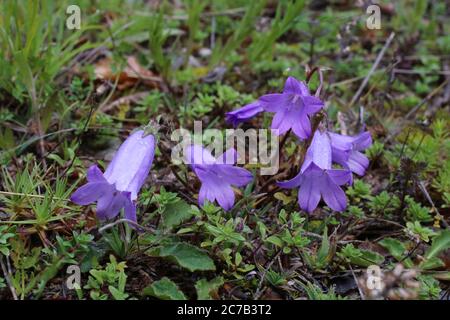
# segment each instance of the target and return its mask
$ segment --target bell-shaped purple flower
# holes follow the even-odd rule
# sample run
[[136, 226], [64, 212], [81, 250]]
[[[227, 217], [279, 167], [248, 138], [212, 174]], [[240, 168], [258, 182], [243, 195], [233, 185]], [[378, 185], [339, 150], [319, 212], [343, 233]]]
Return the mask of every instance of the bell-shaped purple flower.
[[309, 117], [319, 111], [325, 105], [320, 99], [310, 94], [309, 90], [305, 83], [299, 81], [290, 76], [286, 81], [284, 88], [283, 93], [268, 94], [258, 98], [265, 111], [275, 113], [272, 122], [271, 128], [278, 130], [278, 135], [284, 134], [290, 129], [302, 140], [307, 139], [311, 134], [311, 125]]
[[372, 140], [370, 133], [367, 131], [354, 136], [347, 136], [329, 132], [331, 140], [332, 150], [332, 161], [339, 164], [344, 168], [352, 171], [360, 176], [363, 176], [369, 164], [368, 158], [361, 152], [371, 146]]
[[259, 101], [255, 101], [249, 104], [248, 104], [243, 107], [230, 112], [226, 112], [226, 121], [236, 127], [239, 123], [244, 122], [249, 120], [264, 110]]
[[185, 155], [186, 161], [192, 168], [201, 182], [201, 187], [199, 192], [198, 201], [199, 205], [203, 206], [206, 199], [212, 203], [216, 200], [221, 207], [225, 210], [229, 210], [233, 207], [235, 200], [235, 195], [232, 186], [240, 187], [249, 184], [253, 177], [252, 174], [246, 169], [234, 166], [237, 159], [237, 154], [234, 149], [230, 149], [220, 156], [215, 159], [210, 152], [201, 146], [197, 145], [189, 145], [185, 150]]
[[149, 173], [153, 161], [155, 149], [155, 139], [153, 135], [148, 135], [144, 136], [144, 131], [140, 130], [135, 132], [125, 140], [116, 153], [113, 159], [103, 174], [95, 164], [88, 169], [87, 176], [88, 183], [77, 189], [71, 196], [71, 200], [77, 204], [82, 205], [86, 205], [97, 201], [97, 215], [100, 220], [111, 219], [118, 215], [121, 209], [124, 208], [125, 218], [136, 222], [136, 207], [134, 202], [137, 198], [138, 193]]
[[321, 132], [317, 130], [307, 151], [305, 160], [298, 175], [288, 181], [277, 183], [284, 188], [292, 188], [299, 187], [298, 196], [298, 201], [301, 208], [307, 212], [311, 212], [317, 207], [321, 197], [327, 205], [332, 209], [336, 211], [343, 211], [347, 205], [347, 200], [344, 192], [340, 186], [350, 182], [351, 178], [351, 171], [347, 170], [332, 169], [332, 159], [331, 142], [327, 132]]

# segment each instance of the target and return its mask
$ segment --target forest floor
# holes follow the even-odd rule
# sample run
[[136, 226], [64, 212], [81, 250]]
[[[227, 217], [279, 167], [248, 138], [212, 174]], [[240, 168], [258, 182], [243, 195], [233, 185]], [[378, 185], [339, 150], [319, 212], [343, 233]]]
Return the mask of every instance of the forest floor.
[[[367, 12], [361, 1], [206, 1], [71, 1], [81, 8], [81, 29], [69, 30], [73, 12], [66, 13], [69, 1], [1, 1], [0, 9], [0, 299], [432, 299], [449, 299], [450, 293], [450, 130], [450, 45], [449, 8], [441, 1], [380, 1], [380, 29], [368, 29], [376, 17]], [[236, 204], [227, 212], [216, 204], [197, 205], [200, 182], [188, 166], [171, 163], [171, 133], [180, 128], [194, 131], [194, 121], [201, 121], [203, 128], [225, 130], [233, 127], [225, 120], [225, 113], [246, 105], [264, 94], [281, 92], [288, 75], [307, 82], [313, 93], [322, 84], [320, 94], [329, 125], [337, 133], [353, 135], [364, 129], [370, 132], [374, 144], [364, 152], [371, 162], [365, 176], [355, 176], [352, 185], [345, 188], [348, 204], [346, 211], [334, 212], [322, 202], [311, 214], [299, 209], [296, 190], [281, 189], [275, 182], [294, 177], [307, 147], [292, 133], [283, 134], [278, 173], [271, 176], [260, 175], [258, 166], [244, 165], [256, 177], [247, 187], [236, 189]], [[86, 182], [86, 170], [95, 163], [104, 170], [119, 146], [134, 129], [149, 124], [160, 129], [153, 166], [137, 200], [137, 231], [125, 223], [98, 221], [95, 205], [79, 206], [70, 201], [70, 195]], [[240, 125], [242, 129], [270, 127], [272, 114], [266, 112]], [[80, 283], [73, 289], [74, 280], [80, 270]]]

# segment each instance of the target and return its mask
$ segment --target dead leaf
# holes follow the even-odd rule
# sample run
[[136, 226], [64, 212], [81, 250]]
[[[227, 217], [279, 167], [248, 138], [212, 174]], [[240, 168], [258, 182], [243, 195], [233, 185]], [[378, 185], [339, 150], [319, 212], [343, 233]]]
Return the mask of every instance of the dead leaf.
[[139, 81], [153, 88], [159, 87], [159, 85], [162, 81], [160, 77], [156, 75], [151, 71], [143, 67], [134, 56], [129, 56], [127, 59], [127, 65], [122, 71], [118, 72], [113, 72], [112, 63], [112, 59], [108, 57], [101, 60], [95, 65], [95, 73], [96, 79], [107, 80], [113, 82], [118, 81], [117, 89], [123, 90], [134, 85]]

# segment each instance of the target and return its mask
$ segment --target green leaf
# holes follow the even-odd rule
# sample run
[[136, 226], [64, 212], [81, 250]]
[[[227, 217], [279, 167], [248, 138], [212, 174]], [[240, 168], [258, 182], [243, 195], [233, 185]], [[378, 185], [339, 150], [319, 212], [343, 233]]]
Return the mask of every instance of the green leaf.
[[205, 279], [198, 280], [195, 285], [195, 286], [197, 293], [197, 299], [200, 300], [211, 300], [212, 297], [217, 294], [218, 289], [224, 284], [224, 280], [223, 277], [217, 277], [209, 281]]
[[406, 249], [403, 243], [396, 239], [390, 238], [384, 238], [383, 240], [379, 241], [379, 244], [389, 251], [389, 252], [394, 258], [398, 260], [402, 260], [404, 254], [406, 250]]
[[389, 251], [389, 252], [396, 260], [400, 261], [408, 268], [412, 268], [414, 264], [410, 257], [405, 259], [405, 257], [407, 250], [405, 244], [398, 240], [393, 238], [386, 238], [380, 241], [379, 240], [379, 244]]
[[450, 230], [443, 230], [433, 239], [431, 247], [429, 248], [425, 254], [425, 259], [430, 259], [436, 256], [441, 252], [446, 249], [450, 248]]
[[[29, 95], [32, 97], [36, 95], [35, 88], [35, 81], [33, 77], [33, 74], [28, 61], [24, 52], [22, 51], [18, 51], [15, 56], [16, 66], [19, 73], [19, 78], [23, 83], [25, 86], [27, 90]], [[38, 107], [35, 105], [36, 101], [33, 101], [33, 108], [34, 108]], [[35, 112], [38, 110], [34, 110]]]
[[240, 265], [242, 261], [242, 257], [240, 253], [238, 252], [236, 252], [235, 259], [235, 265], [238, 266]]
[[148, 254], [153, 256], [166, 257], [176, 262], [176, 263], [192, 272], [194, 271], [198, 271], [215, 270], [215, 266], [213, 260], [208, 256], [206, 252], [192, 245], [185, 243], [174, 243], [165, 245], [147, 251]]
[[285, 194], [281, 192], [278, 192], [274, 194], [274, 198], [283, 202], [283, 205], [287, 205], [292, 202], [295, 201], [295, 197], [285, 195]]
[[60, 156], [54, 153], [53, 153], [49, 155], [48, 154], [47, 158], [52, 160], [56, 162], [57, 162], [58, 165], [63, 166], [64, 166], [65, 162]]
[[126, 299], [128, 296], [129, 295], [125, 293], [110, 285], [108, 288], [110, 292], [115, 300], [126, 300]]
[[432, 258], [425, 260], [420, 264], [420, 268], [424, 270], [430, 270], [442, 267], [446, 266], [445, 265], [445, 264], [442, 260], [437, 257], [432, 257]]
[[432, 244], [426, 252], [424, 257], [425, 259], [420, 265], [421, 268], [425, 270], [435, 269], [446, 265], [441, 259], [440, 260], [437, 256], [439, 253], [449, 248], [450, 248], [450, 230], [443, 230], [433, 239]]
[[290, 247], [286, 246], [282, 248], [284, 249], [282, 250], [284, 254], [288, 254], [292, 252], [292, 249]]
[[13, 148], [16, 144], [15, 143], [13, 132], [10, 128], [5, 128], [3, 132], [3, 130], [0, 130], [0, 149], [5, 149], [5, 150]]
[[283, 242], [279, 237], [275, 236], [271, 236], [267, 238], [266, 241], [271, 243], [279, 247], [282, 247], [283, 246]]
[[367, 267], [371, 265], [379, 265], [384, 261], [384, 257], [381, 255], [375, 252], [367, 250], [361, 250], [362, 255], [360, 257], [356, 257], [352, 262], [358, 265], [365, 267]]
[[319, 266], [323, 266], [326, 262], [329, 255], [330, 248], [330, 244], [327, 233], [327, 228], [325, 227], [323, 235], [322, 240], [321, 246], [317, 253], [317, 263]]
[[192, 217], [193, 213], [192, 213], [190, 205], [185, 201], [180, 199], [180, 200], [173, 203], [166, 204], [165, 209], [162, 215], [163, 223], [164, 227], [171, 228], [178, 225]]
[[347, 244], [341, 251], [339, 254], [341, 257], [345, 257], [350, 263], [364, 267], [367, 267], [371, 265], [380, 265], [384, 260], [383, 256], [375, 252], [367, 250], [356, 248], [351, 244]]
[[149, 286], [144, 289], [142, 293], [145, 296], [152, 296], [164, 300], [188, 300], [184, 294], [178, 287], [175, 283], [166, 277], [161, 279], [161, 280], [154, 282]]

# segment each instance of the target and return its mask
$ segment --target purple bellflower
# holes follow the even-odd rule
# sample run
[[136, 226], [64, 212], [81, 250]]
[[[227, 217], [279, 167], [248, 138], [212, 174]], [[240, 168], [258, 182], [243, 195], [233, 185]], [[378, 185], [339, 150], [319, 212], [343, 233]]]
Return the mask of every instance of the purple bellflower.
[[95, 165], [91, 166], [87, 172], [87, 183], [76, 190], [71, 196], [71, 200], [78, 205], [87, 205], [97, 201], [97, 215], [100, 220], [111, 219], [118, 215], [120, 210], [124, 208], [125, 218], [136, 222], [136, 207], [134, 202], [137, 198], [138, 193], [149, 173], [153, 161], [155, 149], [155, 138], [152, 134], [144, 136], [144, 131], [140, 130], [135, 132], [127, 138], [118, 150], [104, 173]]
[[248, 184], [253, 178], [252, 174], [246, 169], [234, 166], [237, 159], [237, 154], [234, 149], [230, 149], [220, 156], [216, 158], [207, 150], [201, 146], [197, 145], [191, 145], [186, 148], [185, 158], [201, 182], [201, 187], [199, 192], [198, 201], [199, 205], [203, 206], [206, 199], [212, 203], [216, 200], [221, 207], [225, 210], [229, 210], [233, 207], [235, 200], [235, 195], [232, 186], [240, 187]]
[[330, 132], [329, 135], [331, 140], [332, 150], [332, 161], [339, 164], [344, 168], [352, 171], [360, 176], [363, 176], [369, 164], [369, 160], [361, 151], [366, 149], [372, 145], [372, 139], [370, 133], [367, 131], [354, 136], [346, 136]]
[[248, 104], [243, 107], [233, 111], [226, 113], [226, 121], [236, 127], [239, 123], [244, 122], [249, 120], [264, 110], [259, 101], [255, 101], [249, 104]]
[[258, 98], [265, 111], [275, 113], [272, 122], [271, 128], [278, 130], [277, 134], [280, 135], [292, 129], [295, 135], [302, 140], [307, 139], [311, 134], [311, 125], [309, 117], [323, 108], [324, 104], [320, 99], [310, 94], [309, 90], [305, 83], [299, 81], [292, 77], [288, 77], [285, 83], [283, 93], [268, 94]]
[[343, 211], [347, 205], [346, 195], [340, 186], [350, 182], [351, 180], [351, 171], [339, 169], [332, 169], [332, 151], [331, 140], [327, 132], [321, 132], [317, 130], [314, 135], [310, 146], [307, 151], [304, 162], [298, 175], [288, 181], [277, 183], [284, 188], [292, 188], [299, 187], [298, 196], [298, 200], [300, 207], [310, 213], [317, 207], [321, 197], [327, 205], [332, 209], [336, 211]]

